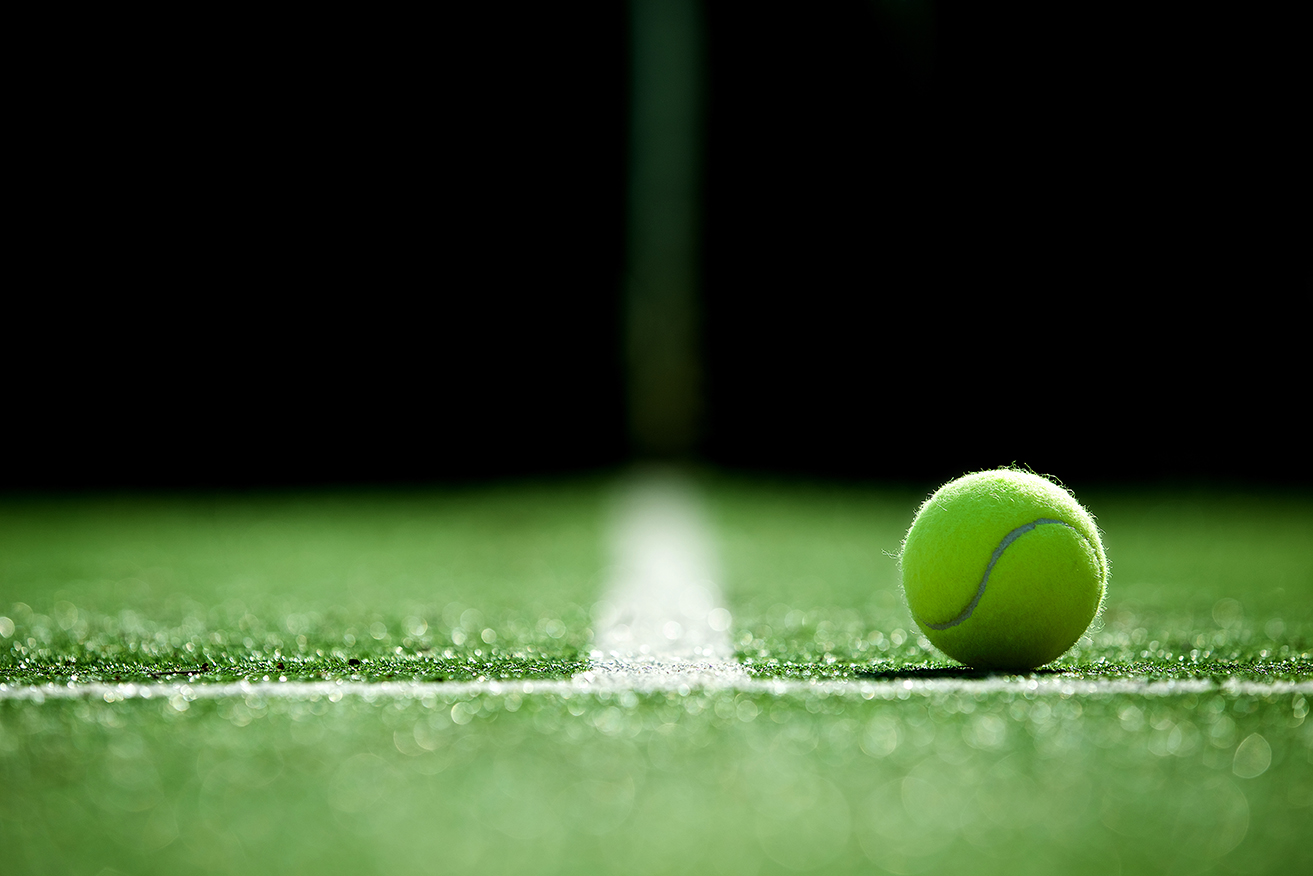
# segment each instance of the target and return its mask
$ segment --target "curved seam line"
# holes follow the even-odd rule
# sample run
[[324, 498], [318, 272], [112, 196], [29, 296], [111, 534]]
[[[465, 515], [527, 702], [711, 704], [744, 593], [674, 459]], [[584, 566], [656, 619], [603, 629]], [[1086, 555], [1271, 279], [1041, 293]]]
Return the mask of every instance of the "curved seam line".
[[1069, 523], [1055, 519], [1041, 518], [1030, 523], [1017, 527], [1006, 535], [994, 550], [974, 597], [959, 616], [947, 622], [939, 624], [925, 623], [926, 627], [933, 630], [945, 630], [956, 626], [969, 619], [983, 596], [992, 570], [1004, 552], [1016, 539], [1041, 525], [1058, 524], [1074, 529]]

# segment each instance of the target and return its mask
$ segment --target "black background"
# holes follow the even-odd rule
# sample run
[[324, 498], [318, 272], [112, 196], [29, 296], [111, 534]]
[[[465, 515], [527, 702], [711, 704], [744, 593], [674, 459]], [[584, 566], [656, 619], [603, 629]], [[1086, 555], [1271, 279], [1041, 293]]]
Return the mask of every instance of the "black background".
[[[1307, 224], [1307, 65], [1298, 60], [1295, 22], [1218, 3], [1146, 10], [938, 2], [928, 28], [895, 18], [881, 2], [735, 4], [708, 2], [702, 299], [706, 410], [699, 458], [729, 468], [847, 478], [933, 480], [1013, 460], [1074, 480], [1211, 479], [1308, 485]], [[24, 160], [5, 319], [2, 488], [188, 487], [459, 480], [603, 469], [627, 461], [620, 297], [623, 288], [628, 59], [623, 5], [500, 6], [393, 21], [190, 22], [163, 39], [81, 33], [35, 73], [19, 114]]]

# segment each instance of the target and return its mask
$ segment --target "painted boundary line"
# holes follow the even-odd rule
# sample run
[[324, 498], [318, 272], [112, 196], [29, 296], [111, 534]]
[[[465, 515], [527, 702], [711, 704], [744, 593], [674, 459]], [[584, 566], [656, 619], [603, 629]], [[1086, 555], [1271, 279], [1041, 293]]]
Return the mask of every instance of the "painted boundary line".
[[713, 666], [704, 671], [690, 666], [678, 672], [665, 665], [660, 672], [645, 672], [599, 668], [566, 680], [451, 682], [368, 682], [346, 681], [292, 682], [239, 682], [223, 684], [78, 684], [10, 687], [0, 683], [0, 701], [101, 700], [108, 702], [181, 698], [187, 701], [256, 697], [293, 700], [340, 699], [348, 696], [367, 700], [435, 698], [450, 701], [488, 696], [529, 695], [568, 697], [629, 692], [644, 694], [744, 693], [780, 697], [828, 696], [888, 700], [951, 695], [974, 697], [1007, 693], [1026, 697], [1165, 696], [1217, 693], [1233, 696], [1313, 695], [1313, 680], [1261, 682], [1230, 680], [1221, 682], [1205, 679], [1146, 681], [1131, 679], [1098, 680], [1017, 678], [798, 681], [778, 679], [755, 679], [740, 673], [726, 675]]

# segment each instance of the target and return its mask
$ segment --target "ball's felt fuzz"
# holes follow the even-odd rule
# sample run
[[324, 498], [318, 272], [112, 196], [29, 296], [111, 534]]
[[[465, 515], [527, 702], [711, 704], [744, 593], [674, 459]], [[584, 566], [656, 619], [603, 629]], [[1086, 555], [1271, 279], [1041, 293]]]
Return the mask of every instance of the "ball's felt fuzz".
[[1024, 670], [1044, 665], [1062, 655], [1080, 638], [1101, 608], [1109, 568], [1095, 522], [1069, 491], [1038, 475], [1009, 468], [968, 474], [941, 487], [921, 506], [904, 540], [900, 561], [905, 598], [916, 623], [934, 646], [958, 661], [980, 669]]

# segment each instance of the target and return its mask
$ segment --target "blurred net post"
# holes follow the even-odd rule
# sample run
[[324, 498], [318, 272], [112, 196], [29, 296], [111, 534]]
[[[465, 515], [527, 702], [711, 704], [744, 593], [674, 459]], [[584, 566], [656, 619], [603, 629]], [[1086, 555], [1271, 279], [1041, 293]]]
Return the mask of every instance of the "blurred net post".
[[704, 29], [700, 0], [631, 0], [632, 75], [627, 263], [625, 282], [625, 347], [628, 396], [628, 423], [632, 455], [642, 460], [671, 460], [689, 457], [697, 448], [702, 415], [702, 375], [698, 297]]

